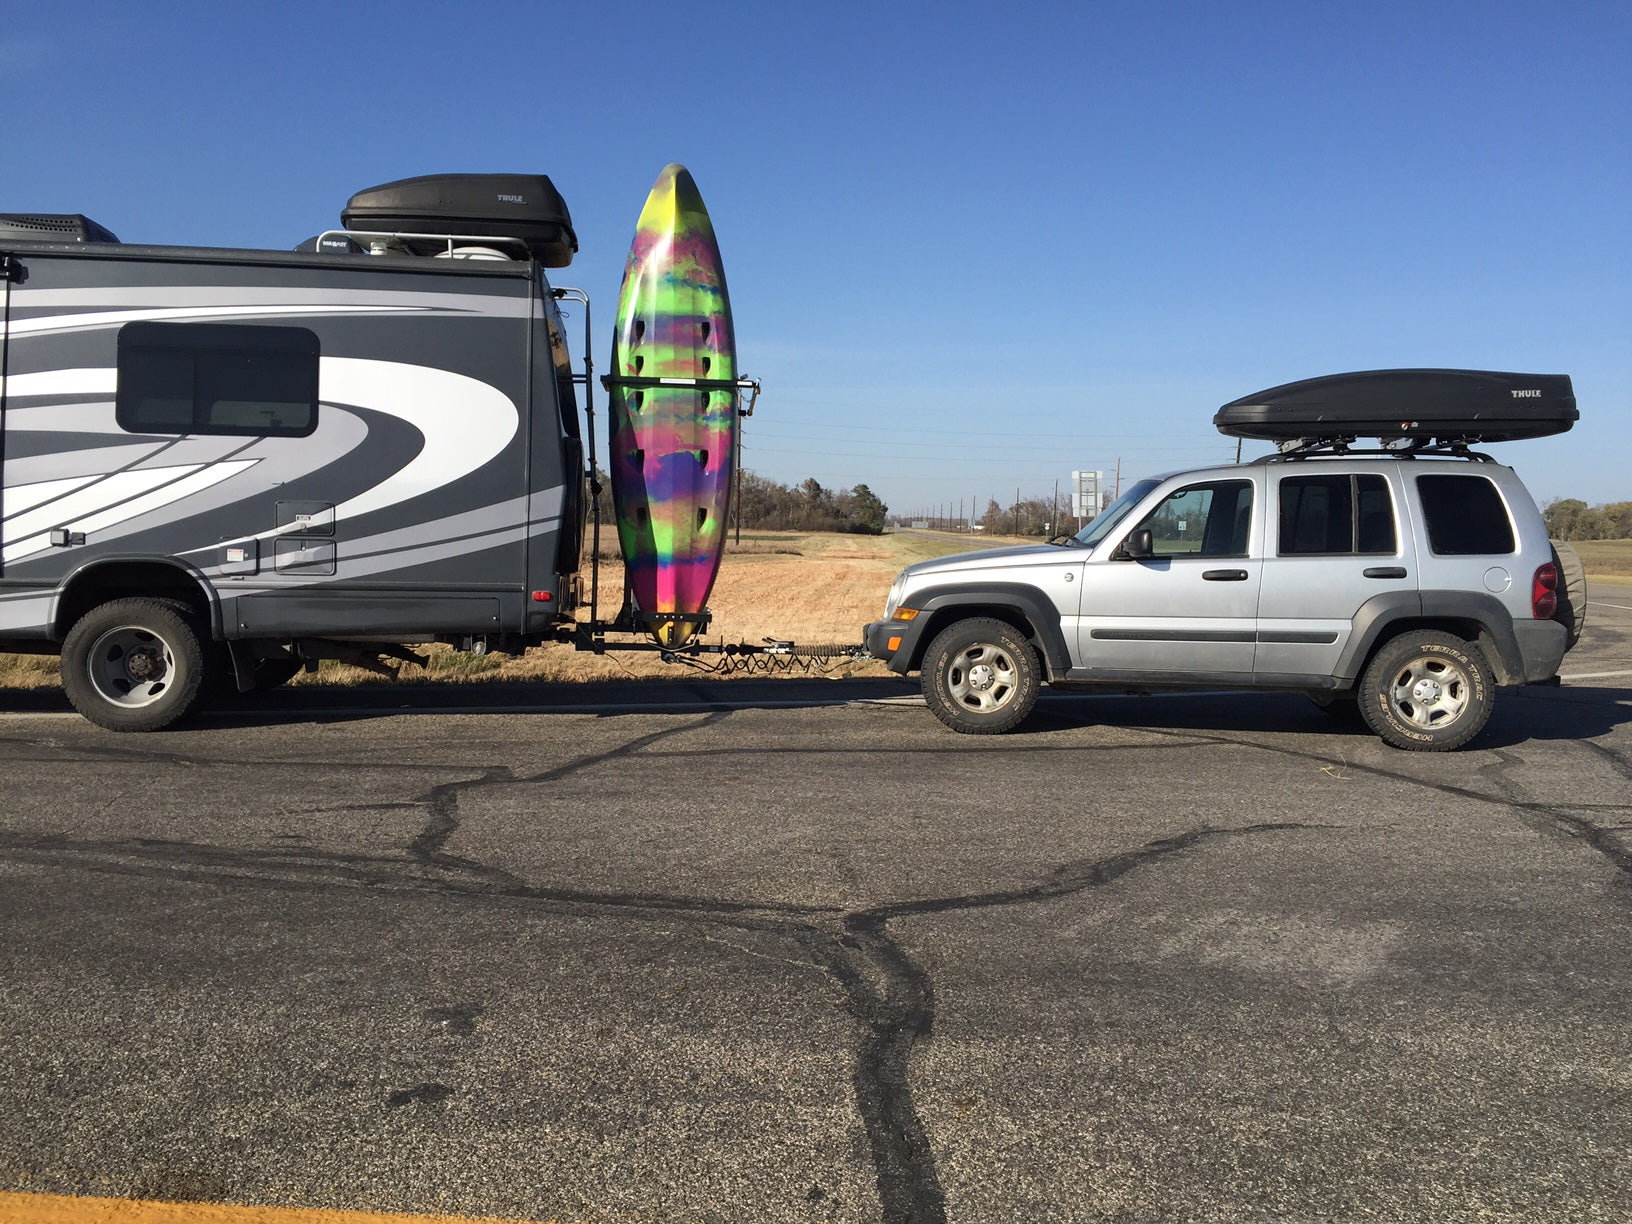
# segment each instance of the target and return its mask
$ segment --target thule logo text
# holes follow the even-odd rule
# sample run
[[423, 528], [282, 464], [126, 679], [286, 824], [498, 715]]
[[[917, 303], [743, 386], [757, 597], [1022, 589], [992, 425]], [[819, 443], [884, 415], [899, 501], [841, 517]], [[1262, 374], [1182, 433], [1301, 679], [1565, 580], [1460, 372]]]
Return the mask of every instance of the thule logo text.
[[501, 194], [496, 197], [500, 202], [507, 203], [525, 205], [526, 201], [524, 196], [512, 194]]
[[1542, 394], [1541, 390], [1537, 389], [1516, 389], [1511, 391], [1512, 398], [1541, 398]]

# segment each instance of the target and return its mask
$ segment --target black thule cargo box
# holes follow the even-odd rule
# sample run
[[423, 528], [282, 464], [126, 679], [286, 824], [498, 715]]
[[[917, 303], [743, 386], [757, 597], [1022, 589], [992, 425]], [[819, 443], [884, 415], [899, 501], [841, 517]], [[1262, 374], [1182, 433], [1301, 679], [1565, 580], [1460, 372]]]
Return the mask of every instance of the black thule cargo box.
[[1569, 376], [1441, 369], [1359, 371], [1290, 383], [1227, 403], [1215, 414], [1214, 425], [1226, 435], [1282, 442], [1322, 438], [1397, 438], [1481, 443], [1547, 436], [1568, 431], [1579, 417]]
[[381, 185], [353, 194], [342, 213], [342, 223], [348, 230], [512, 238], [525, 243], [531, 256], [547, 268], [569, 267], [578, 245], [567, 206], [547, 176], [510, 174], [425, 175]]

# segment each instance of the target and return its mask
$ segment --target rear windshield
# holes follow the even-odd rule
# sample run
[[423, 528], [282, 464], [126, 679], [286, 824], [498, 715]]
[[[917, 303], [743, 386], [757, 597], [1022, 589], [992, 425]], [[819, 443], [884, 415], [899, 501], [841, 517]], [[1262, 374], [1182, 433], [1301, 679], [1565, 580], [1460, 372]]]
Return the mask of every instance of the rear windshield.
[[1430, 548], [1436, 555], [1486, 555], [1509, 554], [1515, 552], [1515, 537], [1506, 506], [1494, 482], [1481, 475], [1421, 475], [1417, 477], [1417, 487], [1425, 515]]

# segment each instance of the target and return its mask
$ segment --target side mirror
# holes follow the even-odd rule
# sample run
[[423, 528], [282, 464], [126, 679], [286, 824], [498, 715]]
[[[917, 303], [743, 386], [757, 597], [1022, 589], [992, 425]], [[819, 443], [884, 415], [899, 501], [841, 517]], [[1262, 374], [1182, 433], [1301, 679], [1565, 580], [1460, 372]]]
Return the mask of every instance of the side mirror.
[[1153, 555], [1154, 549], [1152, 531], [1147, 528], [1140, 528], [1130, 533], [1123, 543], [1121, 551], [1126, 558], [1134, 560], [1148, 559]]

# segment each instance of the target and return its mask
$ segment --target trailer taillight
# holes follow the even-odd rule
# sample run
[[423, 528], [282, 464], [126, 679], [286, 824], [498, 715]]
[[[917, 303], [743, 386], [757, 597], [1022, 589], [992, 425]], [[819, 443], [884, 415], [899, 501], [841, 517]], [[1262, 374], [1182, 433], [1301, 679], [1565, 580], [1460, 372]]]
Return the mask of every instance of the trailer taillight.
[[536, 602], [551, 602], [553, 599], [553, 595], [550, 591], [540, 590], [531, 591], [531, 599]]
[[1555, 616], [1558, 605], [1558, 569], [1550, 562], [1539, 567], [1535, 572], [1532, 587], [1532, 615], [1536, 620], [1550, 620]]

